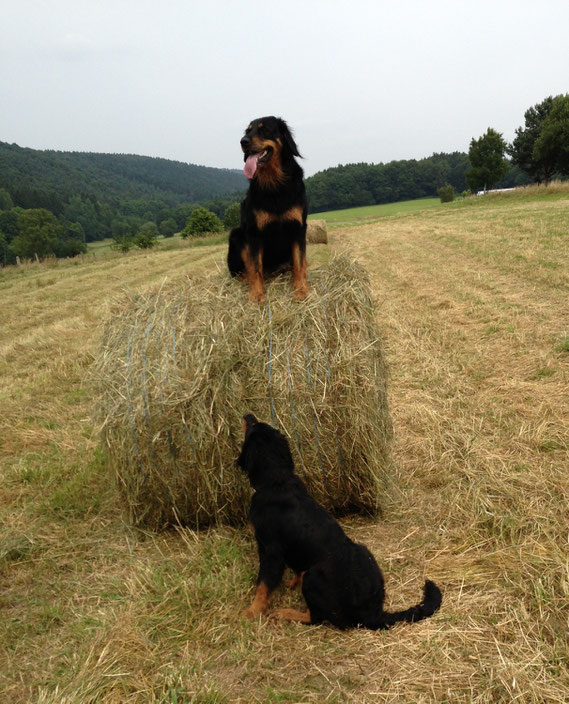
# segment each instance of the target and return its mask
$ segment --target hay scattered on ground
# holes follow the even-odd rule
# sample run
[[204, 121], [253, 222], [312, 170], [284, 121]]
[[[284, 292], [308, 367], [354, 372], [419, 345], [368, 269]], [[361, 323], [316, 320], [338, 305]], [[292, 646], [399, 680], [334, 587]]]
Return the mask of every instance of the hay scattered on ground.
[[156, 529], [175, 523], [199, 527], [218, 522], [239, 523], [246, 519], [250, 490], [235, 461], [242, 443], [241, 418], [248, 411], [279, 428], [288, 436], [298, 472], [318, 500], [335, 512], [377, 512], [385, 499], [389, 477], [389, 451], [391, 427], [386, 396], [386, 372], [376, 325], [374, 305], [365, 269], [344, 257], [336, 257], [326, 266], [309, 272], [310, 296], [301, 303], [291, 296], [289, 277], [279, 277], [267, 286], [267, 303], [259, 305], [248, 301], [245, 285], [220, 273], [203, 278], [189, 277], [183, 286], [165, 286], [125, 297], [114, 305], [104, 333], [95, 373], [100, 391], [99, 409], [104, 447], [120, 488], [129, 520], [133, 523]]

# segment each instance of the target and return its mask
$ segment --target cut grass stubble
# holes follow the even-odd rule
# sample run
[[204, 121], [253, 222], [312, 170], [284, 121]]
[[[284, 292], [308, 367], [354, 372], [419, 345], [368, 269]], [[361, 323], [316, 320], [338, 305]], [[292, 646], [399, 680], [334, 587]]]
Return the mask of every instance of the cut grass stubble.
[[[218, 528], [199, 533], [186, 529], [158, 536], [132, 530], [119, 519], [119, 507], [94, 454], [97, 438], [89, 418], [93, 389], [76, 392], [98, 348], [97, 323], [105, 318], [107, 302], [123, 289], [137, 289], [224, 264], [225, 247], [158, 251], [57, 266], [30, 265], [19, 272], [0, 272], [0, 288], [5, 304], [0, 311], [0, 429], [1, 557], [0, 689], [4, 701], [81, 704], [229, 701], [383, 702], [564, 703], [569, 699], [567, 616], [569, 610], [567, 428], [569, 241], [569, 190], [549, 196], [544, 190], [521, 197], [494, 196], [330, 233], [332, 248], [346, 247], [364, 262], [370, 273], [390, 375], [390, 403], [395, 429], [393, 456], [400, 493], [381, 521], [341, 519], [351, 537], [368, 545], [385, 571], [388, 609], [414, 603], [425, 575], [442, 585], [444, 606], [434, 618], [382, 634], [260, 621], [251, 623], [240, 616], [253, 594], [256, 563], [255, 541], [244, 528]], [[278, 589], [273, 605], [303, 608], [300, 594]], [[78, 481], [105, 500], [89, 507]], [[53, 510], [51, 499], [57, 489], [61, 505], [79, 510]], [[538, 260], [558, 262], [556, 269], [542, 267]], [[313, 265], [321, 254], [313, 248], [308, 256]]]

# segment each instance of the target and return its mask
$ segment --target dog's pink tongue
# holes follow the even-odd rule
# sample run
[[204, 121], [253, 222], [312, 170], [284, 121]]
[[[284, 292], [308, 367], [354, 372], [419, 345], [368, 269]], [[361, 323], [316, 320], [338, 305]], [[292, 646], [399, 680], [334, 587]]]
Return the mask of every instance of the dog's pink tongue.
[[248, 179], [252, 179], [254, 175], [257, 168], [257, 163], [259, 156], [258, 154], [254, 154], [249, 156], [246, 161], [244, 167], [244, 174]]

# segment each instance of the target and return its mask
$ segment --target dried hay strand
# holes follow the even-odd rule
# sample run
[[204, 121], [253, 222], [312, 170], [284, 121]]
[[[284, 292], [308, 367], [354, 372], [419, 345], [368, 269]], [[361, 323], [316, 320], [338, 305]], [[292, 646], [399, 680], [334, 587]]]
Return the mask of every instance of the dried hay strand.
[[317, 500], [336, 513], [381, 511], [389, 480], [391, 426], [386, 393], [386, 371], [375, 321], [375, 310], [367, 273], [360, 265], [340, 255], [321, 268], [309, 271], [310, 296], [302, 303], [291, 296], [289, 277], [278, 277], [267, 285], [267, 302], [260, 305], [248, 301], [244, 284], [220, 273], [201, 278], [189, 276], [185, 284], [136, 293], [115, 303], [104, 331], [101, 350], [95, 365], [103, 443], [111, 468], [117, 476], [128, 519], [134, 524], [157, 530], [175, 524], [201, 528], [212, 523], [240, 523], [246, 519], [250, 495], [249, 484], [235, 463], [242, 443], [242, 415], [248, 411], [279, 428], [288, 437], [297, 471]]

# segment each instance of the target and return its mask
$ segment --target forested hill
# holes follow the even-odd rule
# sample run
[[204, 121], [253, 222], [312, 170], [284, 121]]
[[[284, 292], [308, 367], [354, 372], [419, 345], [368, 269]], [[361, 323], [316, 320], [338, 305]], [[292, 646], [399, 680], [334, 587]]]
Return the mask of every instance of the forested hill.
[[227, 194], [245, 190], [247, 182], [240, 170], [221, 169], [195, 165], [159, 158], [130, 155], [51, 151], [41, 151], [0, 142], [0, 188], [4, 188], [10, 194], [15, 205], [25, 208], [45, 207], [55, 213], [62, 212], [64, 204], [76, 195], [87, 196], [97, 201], [112, 204], [140, 199], [158, 201], [170, 207], [183, 203], [193, 203], [211, 199]]
[[[113, 237], [119, 247], [125, 242], [140, 242], [139, 246], [151, 246], [158, 234], [168, 237], [184, 230], [191, 214], [198, 204], [207, 207], [229, 227], [231, 214], [246, 191], [247, 181], [240, 170], [219, 169], [142, 156], [48, 151], [40, 151], [0, 142], [0, 265], [12, 264], [20, 257], [73, 256], [86, 250], [86, 243]], [[421, 160], [394, 161], [384, 164], [351, 164], [327, 169], [305, 179], [310, 213], [434, 196], [442, 185], [449, 184], [459, 193], [466, 189], [465, 174], [470, 167], [469, 155], [457, 152], [450, 154], [436, 154]], [[499, 185], [517, 185], [519, 177], [528, 178], [514, 166]]]
[[[319, 172], [306, 180], [310, 212], [316, 212], [436, 196], [440, 187], [450, 183], [458, 194], [467, 189], [465, 174], [471, 166], [468, 155], [460, 152], [436, 153], [429, 157], [418, 160], [404, 160], [375, 164], [361, 163], [342, 165]], [[503, 180], [497, 186], [506, 187], [528, 183], [530, 179], [516, 167], [511, 167]]]

